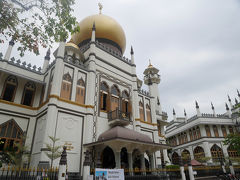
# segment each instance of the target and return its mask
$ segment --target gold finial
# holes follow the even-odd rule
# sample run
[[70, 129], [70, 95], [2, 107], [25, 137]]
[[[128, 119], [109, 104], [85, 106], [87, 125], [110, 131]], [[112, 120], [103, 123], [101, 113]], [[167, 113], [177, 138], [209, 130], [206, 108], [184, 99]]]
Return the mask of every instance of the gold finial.
[[99, 14], [102, 14], [103, 5], [99, 2], [98, 4], [99, 8]]
[[151, 60], [149, 58], [149, 64], [148, 68], [149, 68], [153, 67], [151, 63]]

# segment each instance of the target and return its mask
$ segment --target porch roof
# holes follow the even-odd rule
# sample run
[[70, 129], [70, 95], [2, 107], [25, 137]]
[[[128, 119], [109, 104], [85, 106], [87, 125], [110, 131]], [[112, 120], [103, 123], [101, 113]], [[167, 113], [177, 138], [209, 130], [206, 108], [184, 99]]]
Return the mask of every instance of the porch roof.
[[129, 146], [134, 149], [135, 146], [135, 149], [139, 149], [153, 151], [157, 151], [163, 149], [169, 149], [172, 147], [166, 144], [162, 144], [153, 142], [146, 142], [139, 140], [134, 140], [126, 138], [113, 137], [113, 138], [105, 140], [99, 140], [95, 142], [84, 144], [83, 146], [87, 147], [98, 146], [106, 145], [107, 146], [117, 146], [120, 148], [125, 147], [129, 147]]

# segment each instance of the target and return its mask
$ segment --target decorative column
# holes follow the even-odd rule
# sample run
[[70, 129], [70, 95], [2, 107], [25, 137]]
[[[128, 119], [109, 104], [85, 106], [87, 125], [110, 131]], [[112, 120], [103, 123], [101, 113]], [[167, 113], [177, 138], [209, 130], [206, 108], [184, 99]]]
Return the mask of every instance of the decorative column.
[[197, 101], [195, 101], [197, 114], [198, 117], [201, 117], [201, 114], [199, 106]]
[[222, 159], [221, 158], [220, 163], [221, 167], [224, 174], [226, 174], [226, 171], [224, 163]]
[[63, 66], [64, 66], [63, 62], [65, 50], [65, 42], [60, 42], [57, 51], [56, 61], [55, 66], [53, 78], [51, 92], [50, 94], [53, 95], [60, 96], [61, 86], [62, 82], [61, 84], [63, 73]]
[[67, 159], [66, 146], [63, 147], [63, 152], [62, 152], [60, 161], [59, 165], [58, 180], [64, 180], [66, 179], [67, 167]]
[[9, 46], [6, 53], [4, 57], [4, 60], [8, 61], [9, 60], [11, 55], [12, 49], [14, 45], [15, 44], [13, 39], [9, 42]]
[[212, 163], [213, 162], [212, 159], [211, 150], [210, 152], [209, 143], [207, 142], [203, 142], [203, 147], [205, 155], [205, 157], [210, 157], [210, 160], [209, 158], [208, 163]]
[[141, 163], [141, 167], [142, 175], [146, 175], [146, 171], [145, 162], [144, 154], [143, 152], [140, 156]]
[[153, 153], [152, 152], [149, 156], [150, 161], [150, 165], [152, 172], [152, 174], [155, 174], [154, 169], [155, 171], [155, 166]]
[[136, 70], [136, 66], [134, 60], [134, 52], [132, 46], [131, 49], [131, 53], [130, 51], [131, 57], [131, 63], [132, 69], [131, 67], [133, 76], [132, 79], [133, 83], [131, 102], [132, 100], [132, 115], [133, 125], [133, 129], [139, 132], [140, 132], [140, 128], [136, 128], [136, 125], [139, 125], [139, 122], [134, 121], [137, 119], [139, 120], [140, 118], [139, 110], [138, 97], [138, 90], [137, 83], [138, 79], [137, 81]]
[[211, 108], [213, 112], [214, 117], [216, 117], [215, 109], [212, 102], [211, 103]]
[[191, 162], [190, 160], [188, 164], [189, 178], [191, 180], [195, 180], [192, 167]]
[[182, 179], [182, 180], [186, 180], [186, 176], [184, 170], [184, 166], [182, 160], [182, 159], [180, 156], [179, 163], [180, 167], [180, 171]]
[[44, 61], [42, 69], [42, 73], [45, 73], [49, 65], [50, 57], [50, 48], [49, 48], [44, 59]]
[[84, 151], [85, 157], [85, 159], [83, 165], [83, 179], [87, 179], [88, 175], [90, 175], [90, 171], [91, 161], [91, 155], [88, 149], [85, 153]]
[[129, 171], [129, 175], [133, 176], [133, 163], [132, 156], [132, 152], [128, 152], [128, 157]]
[[[92, 29], [92, 34], [90, 46], [89, 60], [85, 63], [88, 63], [88, 68], [89, 72], [87, 77], [86, 92], [85, 90], [86, 94], [85, 104], [89, 105], [94, 106], [95, 88], [97, 85], [98, 87], [96, 80], [96, 65], [95, 58], [96, 60], [95, 47], [96, 47], [95, 40], [95, 35], [96, 27], [95, 29], [95, 24], [94, 22]], [[94, 118], [92, 114], [94, 114], [94, 109], [92, 109], [88, 108], [87, 111], [88, 115], [86, 115], [86, 120], [84, 124], [86, 130], [84, 133], [84, 143], [88, 143], [95, 142], [97, 137], [97, 126], [96, 117], [94, 123]]]
[[115, 159], [116, 165], [115, 169], [120, 169], [121, 167], [121, 152], [120, 154], [121, 150], [120, 151], [118, 150], [114, 152], [115, 156]]
[[187, 123], [187, 118], [188, 120], [187, 114], [185, 108], [184, 111], [185, 123]]
[[232, 164], [231, 160], [229, 160], [229, 164], [230, 172], [234, 177], [235, 175], [235, 173], [234, 168]]

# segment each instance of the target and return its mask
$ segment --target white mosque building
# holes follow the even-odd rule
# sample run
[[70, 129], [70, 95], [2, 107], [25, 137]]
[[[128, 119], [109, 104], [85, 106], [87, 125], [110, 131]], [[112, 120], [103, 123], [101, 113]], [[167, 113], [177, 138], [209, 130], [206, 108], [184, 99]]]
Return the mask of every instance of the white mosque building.
[[[133, 48], [130, 52], [130, 59], [124, 57], [126, 42], [124, 31], [120, 25], [112, 18], [101, 13], [87, 17], [80, 22], [80, 32], [74, 35], [68, 43], [61, 42], [54, 53], [55, 59], [51, 60], [49, 55], [54, 51], [49, 49], [45, 57], [41, 69], [16, 59], [11, 52], [14, 47], [14, 41], [10, 41], [6, 54], [0, 54], [0, 138], [3, 143], [0, 144], [0, 152], [5, 148], [12, 147], [18, 142], [23, 143], [21, 137], [25, 134], [27, 138], [25, 142], [31, 155], [30, 162], [24, 162], [32, 167], [37, 167], [50, 162], [45, 152], [47, 152], [46, 143], [51, 143], [49, 136], [61, 139], [55, 145], [67, 145], [68, 172], [83, 172], [84, 151], [90, 150], [93, 158], [91, 167], [94, 168], [98, 159], [102, 168], [123, 168], [131, 170], [135, 168], [146, 169], [159, 167], [164, 163], [170, 162], [167, 153], [168, 146], [164, 137], [164, 128], [167, 124], [167, 114], [162, 111], [158, 86], [160, 82], [159, 70], [151, 64], [144, 70], [144, 81], [137, 79]], [[149, 93], [141, 89], [143, 81], [149, 87]], [[59, 158], [54, 161], [54, 166], [58, 166]]]
[[[234, 163], [238, 163], [240, 155], [233, 147], [228, 145], [224, 145], [223, 141], [228, 134], [238, 133], [240, 124], [239, 123], [240, 118], [239, 117], [240, 107], [240, 103], [235, 97], [235, 103], [234, 105], [228, 95], [229, 106], [226, 102], [226, 112], [223, 114], [215, 114], [215, 108], [211, 102], [212, 114], [201, 113], [200, 108], [198, 102], [196, 102], [196, 115], [188, 118], [185, 109], [184, 112], [184, 117], [176, 117], [176, 113], [173, 108], [173, 119], [166, 127], [166, 134], [167, 144], [171, 144], [172, 148], [170, 155], [171, 162], [174, 164], [179, 164], [180, 157], [186, 162], [189, 160], [197, 160], [203, 163], [211, 165], [218, 164], [222, 161], [231, 159]], [[240, 94], [237, 90], [239, 101], [240, 99]]]

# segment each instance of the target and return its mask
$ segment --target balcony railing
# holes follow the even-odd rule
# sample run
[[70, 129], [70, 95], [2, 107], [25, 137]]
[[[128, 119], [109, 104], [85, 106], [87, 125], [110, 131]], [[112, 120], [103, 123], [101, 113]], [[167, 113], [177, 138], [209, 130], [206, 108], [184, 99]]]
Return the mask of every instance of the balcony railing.
[[110, 125], [114, 126], [119, 125], [124, 126], [129, 125], [130, 121], [131, 121], [130, 117], [130, 113], [129, 112], [125, 112], [118, 109], [115, 110], [108, 113], [108, 120], [110, 124]]

